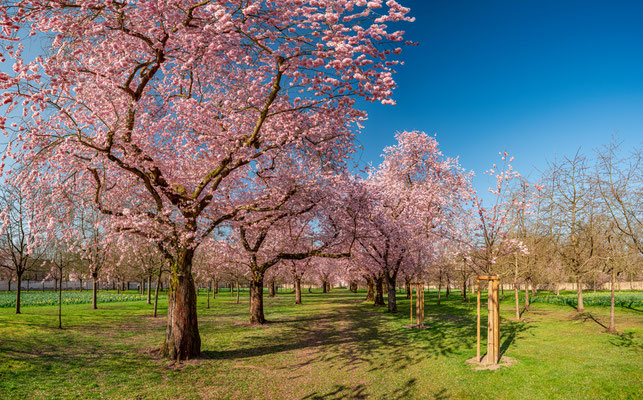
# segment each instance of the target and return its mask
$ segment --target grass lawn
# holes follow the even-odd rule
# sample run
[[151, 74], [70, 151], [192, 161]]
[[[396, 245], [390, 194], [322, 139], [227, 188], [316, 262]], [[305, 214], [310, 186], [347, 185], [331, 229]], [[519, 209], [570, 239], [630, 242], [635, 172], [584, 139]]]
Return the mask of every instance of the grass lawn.
[[0, 399], [407, 399], [643, 399], [643, 310], [634, 308], [617, 308], [618, 335], [606, 334], [602, 325], [608, 323], [609, 307], [587, 307], [587, 313], [577, 314], [571, 306], [536, 303], [523, 313], [523, 322], [513, 321], [512, 291], [501, 304], [501, 352], [518, 360], [515, 365], [495, 371], [475, 371], [464, 362], [475, 355], [475, 303], [465, 304], [455, 291], [437, 307], [435, 293], [426, 294], [426, 321], [430, 329], [419, 331], [406, 329], [409, 303], [401, 293], [398, 297], [400, 313], [393, 315], [362, 301], [364, 293], [353, 294], [336, 288], [329, 294], [303, 292], [303, 305], [295, 306], [293, 295], [280, 293], [277, 298], [265, 298], [266, 316], [272, 322], [264, 326], [249, 326], [247, 296], [237, 305], [229, 293], [220, 293], [210, 309], [205, 309], [205, 295], [199, 297], [199, 324], [204, 355], [201, 359], [173, 365], [155, 354], [164, 337], [166, 298], [160, 302], [161, 318], [151, 318], [152, 307], [143, 301], [118, 302], [99, 304], [99, 310], [91, 310], [89, 304], [72, 304], [63, 306], [63, 330], [57, 330], [57, 306], [24, 306], [22, 315], [15, 315], [10, 308], [0, 309]]

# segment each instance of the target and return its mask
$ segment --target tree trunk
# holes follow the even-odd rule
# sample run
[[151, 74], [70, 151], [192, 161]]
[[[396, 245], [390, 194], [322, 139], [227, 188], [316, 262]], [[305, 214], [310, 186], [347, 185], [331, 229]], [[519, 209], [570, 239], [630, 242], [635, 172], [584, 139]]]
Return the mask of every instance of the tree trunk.
[[18, 273], [20, 274], [17, 274], [17, 280], [16, 301], [16, 314], [21, 314], [20, 306], [21, 304], [21, 291], [22, 273]]
[[410, 279], [406, 278], [408, 279], [405, 279], [405, 283], [406, 297], [407, 299], [411, 299], [411, 286]]
[[154, 298], [154, 310], [153, 317], [155, 318], [157, 317], [158, 301], [158, 297], [161, 280], [162, 272], [162, 270], [159, 270], [159, 274], [157, 276], [155, 291]]
[[12, 279], [11, 275], [8, 280], [8, 291], [11, 292], [12, 290], [11, 285]]
[[166, 338], [160, 352], [174, 360], [191, 359], [200, 356], [201, 341], [198, 329], [195, 286], [191, 271], [194, 250], [190, 248], [183, 248], [178, 251], [172, 269], [169, 290], [169, 296]]
[[578, 300], [577, 307], [577, 311], [579, 312], [584, 312], [583, 295], [582, 284], [579, 276], [577, 279], [577, 302]]
[[230, 294], [233, 295], [234, 293], [233, 283], [229, 283]]
[[151, 287], [152, 275], [151, 272], [148, 276], [147, 281], [147, 304], [151, 304]]
[[275, 288], [275, 280], [273, 277], [270, 281], [269, 290], [269, 297], [275, 297], [276, 293]]
[[374, 305], [377, 306], [381, 306], [385, 305], [383, 298], [383, 276], [381, 276], [375, 279], [375, 287], [376, 291], [375, 292]]
[[210, 297], [211, 281], [208, 281], [207, 292], [206, 291], [207, 303], [207, 307], [205, 308], [209, 309], [210, 307]]
[[326, 281], [322, 281], [322, 293], [327, 293], [327, 285]]
[[614, 316], [615, 294], [614, 288], [615, 284], [615, 275], [614, 271], [612, 271], [611, 278], [611, 286], [610, 307], [610, 321], [609, 325], [608, 332], [616, 332]]
[[239, 304], [240, 300], [240, 289], [239, 282], [237, 279], [236, 284], [236, 304]]
[[559, 283], [554, 284], [557, 286], [555, 286], [556, 290], [556, 295], [559, 296], [560, 292], [560, 287]]
[[441, 301], [441, 297], [442, 279], [442, 274], [440, 273], [439, 277], [438, 292], [437, 305], [440, 305]]
[[263, 288], [264, 272], [254, 272], [253, 277], [250, 282], [250, 324], [264, 324], [266, 321], [264, 316], [263, 305]]
[[464, 279], [463, 282], [463, 290], [462, 288], [463, 301], [467, 301], [467, 279]]
[[295, 304], [302, 304], [301, 295], [301, 278], [297, 277], [296, 277], [294, 281], [295, 291]]
[[99, 275], [95, 272], [93, 272], [92, 275], [92, 309], [97, 309], [97, 298], [98, 286], [97, 275]]
[[83, 290], [83, 282], [81, 278], [79, 278], [79, 291], [82, 292]]
[[215, 294], [218, 294], [218, 279], [215, 279], [214, 284], [213, 295], [213, 299]]
[[526, 308], [530, 306], [529, 291], [529, 285], [527, 282], [529, 281], [525, 281], [525, 306]]
[[450, 278], [448, 274], [447, 274], [446, 291], [446, 296], [445, 296], [448, 300], [450, 293]]
[[396, 298], [396, 274], [394, 274], [393, 277], [388, 277], [387, 282], [388, 296], [387, 300], [388, 306], [388, 312], [393, 313], [397, 313]]
[[519, 293], [517, 281], [514, 280], [514, 284], [515, 304], [515, 312], [516, 320], [520, 320], [520, 312], [519, 297]]
[[[58, 311], [59, 329], [62, 329], [62, 316], [61, 318], [62, 312], [62, 286], [59, 291], [59, 298]], [[61, 275], [62, 277], [62, 272]]]
[[365, 300], [366, 301], [373, 301], [375, 300], [374, 291], [374, 285], [373, 280], [371, 277], [367, 277], [369, 278], [366, 278], [367, 284], [367, 296]]

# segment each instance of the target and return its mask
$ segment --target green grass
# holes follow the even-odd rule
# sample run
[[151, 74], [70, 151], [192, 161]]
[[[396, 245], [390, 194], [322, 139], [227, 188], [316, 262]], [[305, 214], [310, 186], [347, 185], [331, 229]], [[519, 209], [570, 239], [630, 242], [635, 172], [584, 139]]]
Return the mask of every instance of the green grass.
[[[530, 303], [537, 303], [539, 302], [552, 304], [565, 305], [576, 307], [578, 300], [576, 291], [562, 293], [558, 296], [549, 292], [540, 292], [534, 297], [530, 299]], [[627, 291], [629, 292], [615, 292], [615, 307], [639, 308], [643, 308], [643, 292]], [[610, 291], [592, 292], [588, 291], [583, 293], [583, 302], [584, 306], [610, 306]], [[524, 301], [524, 292], [521, 292], [521, 301]]]
[[[49, 291], [43, 292], [32, 291], [26, 292], [21, 292], [21, 306], [36, 306], [57, 305], [59, 300], [59, 296], [58, 292]], [[97, 295], [99, 303], [103, 303], [133, 301], [141, 301], [147, 299], [146, 295], [141, 295], [136, 292], [125, 292], [118, 294], [114, 292], [104, 291], [99, 291]], [[92, 292], [87, 290], [82, 292], [78, 291], [63, 291], [62, 296], [62, 301], [63, 305], [92, 303]], [[0, 292], [0, 308], [16, 307], [16, 292]]]
[[296, 307], [293, 295], [280, 293], [277, 298], [265, 298], [266, 316], [272, 322], [264, 326], [248, 326], [247, 292], [239, 305], [228, 292], [219, 294], [210, 309], [205, 309], [205, 295], [198, 298], [199, 318], [203, 355], [201, 359], [173, 365], [155, 354], [164, 336], [166, 299], [161, 300], [162, 317], [151, 318], [151, 306], [137, 301], [101, 304], [98, 310], [91, 310], [87, 304], [66, 305], [63, 309], [63, 330], [57, 330], [56, 306], [24, 306], [22, 315], [14, 315], [11, 309], [0, 309], [0, 399], [385, 399], [638, 399], [643, 395], [643, 310], [619, 308], [616, 317], [619, 334], [604, 333], [610, 308], [589, 306], [586, 313], [578, 314], [570, 306], [537, 303], [524, 312], [522, 322], [513, 321], [513, 297], [508, 295], [501, 305], [501, 351], [519, 361], [515, 365], [495, 371], [475, 371], [464, 362], [475, 355], [475, 303], [464, 304], [456, 291], [438, 307], [434, 292], [426, 295], [426, 319], [431, 329], [420, 331], [407, 329], [409, 301], [398, 296], [400, 313], [392, 315], [361, 301], [364, 296], [337, 289], [328, 294], [304, 294], [304, 304]]

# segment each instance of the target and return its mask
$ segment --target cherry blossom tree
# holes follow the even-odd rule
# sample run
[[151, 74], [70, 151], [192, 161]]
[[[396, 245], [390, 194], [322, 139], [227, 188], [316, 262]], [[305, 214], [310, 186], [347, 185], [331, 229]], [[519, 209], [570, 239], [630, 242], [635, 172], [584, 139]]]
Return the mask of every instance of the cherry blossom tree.
[[[415, 248], [428, 246], [427, 242], [446, 236], [451, 229], [451, 221], [472, 197], [470, 179], [472, 175], [465, 172], [458, 164], [458, 160], [446, 157], [438, 150], [438, 144], [434, 137], [416, 131], [396, 133], [397, 144], [384, 150], [384, 159], [378, 169], [374, 170], [365, 182], [367, 189], [371, 193], [372, 205], [363, 229], [367, 231], [359, 241], [366, 259], [376, 264], [383, 273], [387, 285], [388, 297], [388, 312], [396, 312], [396, 282], [400, 269], [410, 262], [409, 258]], [[376, 274], [374, 278], [378, 285], [381, 278]]]
[[518, 216], [527, 205], [525, 197], [511, 197], [513, 185], [521, 180], [520, 174], [514, 170], [511, 164], [515, 158], [509, 156], [507, 152], [501, 152], [500, 156], [503, 163], [499, 171], [496, 164], [484, 173], [495, 177], [496, 181], [495, 187], [489, 188], [489, 192], [493, 195], [491, 208], [485, 206], [482, 199], [478, 197], [475, 201], [476, 210], [479, 218], [478, 231], [478, 237], [481, 243], [477, 251], [471, 252], [474, 256], [478, 270], [485, 274], [498, 273], [497, 262], [501, 257], [518, 252], [528, 253], [527, 249], [521, 241], [510, 236], [514, 225], [514, 218]]
[[[16, 179], [26, 188], [49, 187], [52, 202], [59, 207], [68, 191], [93, 200], [113, 234], [124, 232], [137, 234], [153, 242], [172, 264], [170, 284], [167, 335], [161, 351], [174, 359], [194, 358], [200, 354], [195, 291], [191, 268], [195, 249], [215, 228], [237, 216], [246, 206], [233, 193], [251, 190], [244, 179], [253, 173], [253, 165], [284, 146], [297, 142], [340, 161], [352, 147], [353, 128], [366, 114], [355, 108], [355, 97], [392, 104], [393, 74], [403, 42], [403, 32], [389, 28], [398, 21], [412, 21], [406, 9], [393, 0], [383, 0], [240, 1], [179, 0], [134, 2], [82, 0], [14, 0], [0, 4], [2, 59], [13, 60], [13, 74], [1, 73], [2, 101], [8, 113], [22, 111], [23, 119], [12, 124], [3, 117], [0, 128], [13, 138], [14, 150], [9, 155], [30, 167]], [[26, 32], [43, 40], [45, 51], [30, 60], [25, 58]], [[31, 200], [43, 220], [48, 220], [44, 199], [36, 195]]]

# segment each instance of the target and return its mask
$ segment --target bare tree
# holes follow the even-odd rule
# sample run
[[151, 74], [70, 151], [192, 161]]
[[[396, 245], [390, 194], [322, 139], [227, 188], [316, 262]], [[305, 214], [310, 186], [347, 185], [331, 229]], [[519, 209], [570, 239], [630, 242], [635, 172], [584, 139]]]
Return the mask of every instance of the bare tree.
[[25, 199], [22, 191], [14, 186], [6, 186], [0, 196], [0, 203], [3, 210], [4, 226], [3, 233], [0, 238], [0, 266], [8, 271], [11, 278], [14, 273], [17, 279], [16, 304], [16, 314], [20, 314], [22, 278], [25, 272], [29, 271], [41, 265], [41, 260], [43, 253], [41, 246], [42, 238], [33, 222], [33, 211], [28, 209], [25, 205]]

